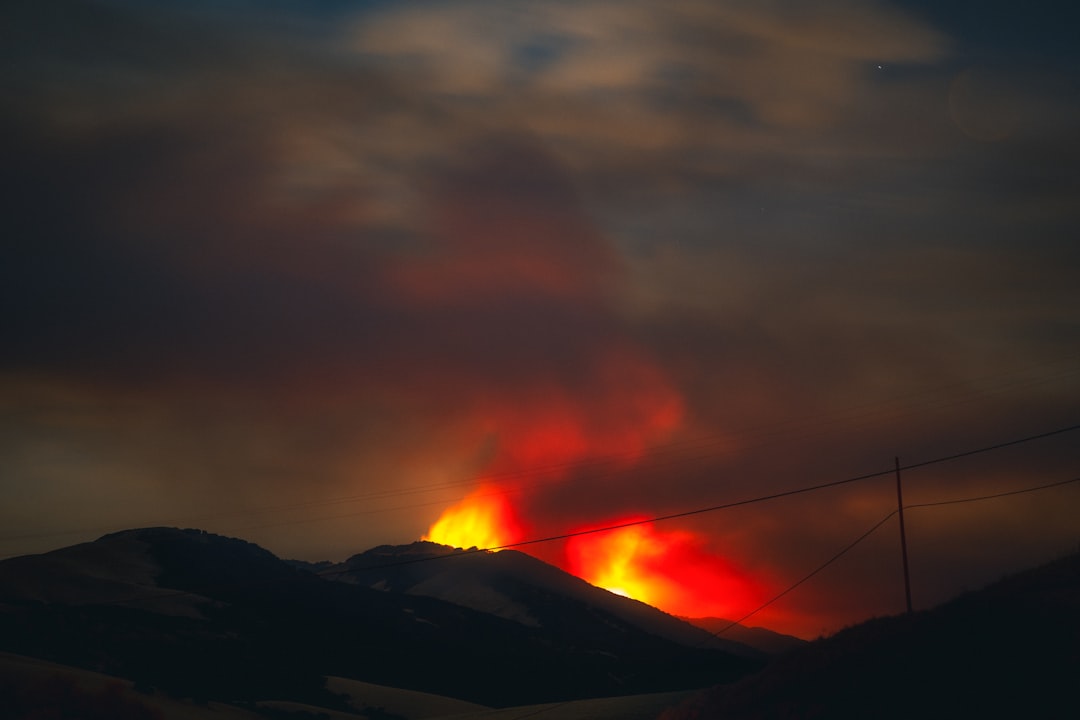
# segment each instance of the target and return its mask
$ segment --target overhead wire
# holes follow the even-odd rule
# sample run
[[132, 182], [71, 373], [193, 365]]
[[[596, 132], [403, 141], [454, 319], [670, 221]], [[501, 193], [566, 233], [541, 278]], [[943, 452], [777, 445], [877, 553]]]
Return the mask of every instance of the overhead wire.
[[[892, 468], [846, 479], [717, 506], [708, 507], [654, 518], [642, 522], [660, 521], [755, 503], [828, 488], [892, 474], [897, 470]], [[1080, 423], [1048, 432], [983, 447], [925, 461], [900, 466], [900, 470], [909, 470], [962, 458], [1029, 442], [1080, 429]], [[330, 516], [324, 516], [248, 526], [239, 529], [259, 529], [278, 526], [339, 519], [383, 512], [389, 512], [443, 504], [444, 499], [422, 503], [386, 508], [364, 510]], [[480, 493], [482, 497], [502, 495], [546, 485], [548, 483], [535, 483], [507, 490], [495, 489]], [[667, 463], [648, 465], [644, 470], [651, 471], [687, 461], [685, 458]], [[619, 529], [627, 525], [617, 525], [598, 529], [592, 532]], [[512, 546], [500, 546], [486, 549], [505, 549]], [[546, 538], [534, 542], [545, 542]], [[564, 539], [562, 536], [551, 539]], [[693, 460], [702, 458], [689, 458]]]
[[[759, 439], [778, 436], [806, 427], [812, 427], [819, 432], [823, 425], [870, 417], [886, 412], [903, 412], [931, 406], [942, 407], [973, 401], [979, 397], [1021, 387], [1030, 387], [1080, 374], [1075, 358], [1067, 358], [1037, 367], [1043, 369], [1053, 368], [1058, 371], [1002, 383], [1017, 376], [1020, 372], [1015, 369], [941, 386], [936, 389], [846, 408], [825, 414], [765, 425], [731, 429], [724, 432], [683, 439], [652, 447], [638, 471], [656, 470], [676, 464], [691, 463], [715, 457], [717, 449], [729, 444], [732, 438], [755, 434]], [[444, 481], [430, 484], [306, 501], [249, 507], [184, 518], [140, 523], [144, 525], [176, 525], [232, 517], [383, 499], [405, 495], [425, 494], [481, 484], [505, 484], [514, 480], [556, 475], [552, 479], [506, 490], [514, 492], [560, 482], [568, 472], [580, 473], [603, 468], [640, 454], [636, 450], [602, 455], [580, 460]], [[126, 526], [112, 525], [0, 536], [0, 542], [115, 531]], [[990, 387], [957, 399], [939, 400], [948, 390], [992, 383]], [[439, 500], [373, 511], [357, 511], [357, 515], [404, 510], [447, 502]], [[300, 519], [250, 526], [255, 528], [323, 521], [319, 518]], [[668, 458], [664, 463], [664, 457], [697, 450], [706, 451], [703, 455]], [[919, 402], [922, 398], [932, 398], [930, 403]], [[353, 516], [349, 514], [334, 516], [330, 519]], [[899, 405], [890, 411], [889, 405]]]
[[[894, 510], [819, 567], [760, 606], [721, 629], [711, 633], [718, 636], [739, 625], [777, 601], [819, 573], [864, 540], [891, 518], [898, 514], [899, 510]], [[902, 507], [906, 510], [975, 502], [1029, 493], [1063, 486], [1080, 482], [1080, 476], [1066, 480], [991, 494], [941, 501], [907, 504]]]
[[[682, 512], [568, 534], [539, 538], [501, 546], [485, 548], [480, 550], [498, 550], [568, 538], [580, 534], [588, 534], [607, 531], [650, 522], [658, 522], [712, 512], [796, 495], [862, 481], [893, 474], [897, 469], [893, 467], [853, 477], [718, 505], [694, 509]], [[1046, 432], [918, 462], [901, 465], [900, 470], [910, 470], [959, 459], [1051, 437], [1080, 429], [1080, 423]], [[304, 518], [243, 526], [237, 529], [249, 530], [326, 521], [444, 504], [448, 500], [435, 500], [422, 503], [418, 503], [388, 508], [368, 509], [333, 515]], [[537, 483], [518, 487], [508, 491], [495, 489], [482, 493], [482, 496], [491, 496], [543, 486], [548, 483]], [[670, 466], [673, 462], [650, 466], [646, 469], [653, 470]], [[7, 540], [25, 536], [11, 536], [0, 540]], [[307, 503], [312, 505], [321, 503]]]
[[[751, 611], [732, 621], [718, 630], [708, 631], [710, 635], [717, 638], [731, 630], [742, 625], [745, 621], [756, 615], [792, 592], [826, 569], [868, 538], [892, 518], [899, 514], [899, 510], [892, 510], [853, 540], [839, 550], [823, 563], [807, 574]], [[944, 501], [904, 505], [904, 510], [980, 501], [1033, 492], [1080, 482], [1080, 476], [1067, 480], [1005, 492]], [[534, 709], [527, 713], [514, 716], [511, 720], [521, 720], [555, 710], [568, 705], [574, 701], [567, 701]], [[623, 683], [641, 675], [640, 672], [623, 679]], [[699, 649], [705, 647], [702, 642], [694, 647]], [[668, 659], [666, 665], [673, 660]]]
[[1074, 478], [1038, 486], [973, 497], [905, 505], [904, 509], [915, 509], [967, 503], [1023, 494], [1067, 485], [1080, 482], [1080, 476]]
[[[843, 479], [721, 504], [614, 524], [598, 528], [577, 531], [516, 542], [489, 548], [486, 550], [501, 550], [619, 529], [639, 525], [676, 519], [759, 503], [854, 483], [893, 474], [897, 471], [895, 467], [887, 469]], [[899, 466], [902, 471], [934, 465], [1051, 437], [1080, 429], [1080, 423], [1054, 430], [944, 456], [925, 461]]]
[[764, 610], [790, 593], [808, 581], [834, 563], [865, 540], [894, 516], [898, 514], [898, 510], [893, 510], [812, 571], [759, 606], [719, 630], [712, 632], [713, 635], [718, 637], [731, 629], [740, 625], [745, 621]]
[[[314, 572], [314, 575], [322, 576], [367, 570], [385, 569], [414, 563], [518, 547], [694, 515], [747, 505], [857, 482], [890, 474], [896, 470], [892, 468], [849, 478], [712, 506], [597, 528], [537, 538], [490, 548], [476, 548], [364, 567], [342, 570], [330, 568]], [[893, 510], [832, 555], [827, 560], [759, 606], [711, 634], [719, 637], [783, 598], [822, 572], [868, 538], [894, 516], [899, 510]], [[1066, 433], [1080, 428], [1078, 424], [1049, 431], [902, 466], [900, 470], [915, 469], [993, 451]], [[910, 504], [904, 506], [904, 510], [968, 503], [1024, 494], [1080, 482], [1080, 476], [1066, 480], [1013, 490], [962, 498]], [[175, 597], [200, 595], [200, 592], [179, 590], [145, 597], [131, 598], [102, 604], [139, 604]], [[554, 710], [569, 703], [557, 703], [530, 710], [527, 714], [515, 716], [514, 720], [520, 720]], [[240, 587], [249, 587], [259, 583], [245, 583]]]
[[[575, 531], [519, 541], [502, 545], [475, 549], [479, 552], [510, 549], [608, 531], [655, 522], [661, 522], [714, 512], [793, 496], [864, 481], [893, 474], [897, 471], [894, 467], [847, 478], [710, 506], [703, 507], [584, 530]], [[998, 450], [1080, 430], [1080, 422], [1048, 431], [996, 443], [923, 461], [901, 465], [899, 470], [912, 470]], [[351, 513], [322, 519], [337, 519], [363, 514]], [[270, 523], [259, 527], [272, 527], [282, 523]]]
[[[893, 510], [813, 570], [759, 606], [718, 630], [708, 632], [717, 638], [735, 628], [781, 599], [823, 571], [868, 538], [889, 520], [898, 514], [898, 510]], [[1080, 482], [1080, 476], [1063, 481], [994, 494], [936, 502], [905, 505], [904, 510], [979, 501], [1033, 492]], [[511, 720], [522, 720], [549, 712], [571, 704], [572, 700], [536, 708], [524, 714], [514, 716]], [[632, 679], [636, 676], [630, 676], [623, 681]], [[698, 648], [705, 647], [699, 643]]]
[[[844, 479], [713, 506], [706, 507], [583, 531], [521, 541], [509, 544], [479, 549], [483, 550], [499, 550], [569, 538], [582, 534], [589, 534], [608, 531], [651, 522], [658, 522], [712, 512], [791, 496], [858, 482], [895, 473], [896, 467]], [[900, 466], [899, 470], [909, 470], [950, 461], [1051, 437], [1080, 429], [1079, 423], [1050, 431], [915, 463]], [[240, 529], [254, 529], [349, 518], [369, 514], [442, 504], [446, 501], [439, 500], [387, 509], [372, 509], [340, 514], [247, 526]], [[481, 494], [485, 496], [506, 494], [498, 489]]]

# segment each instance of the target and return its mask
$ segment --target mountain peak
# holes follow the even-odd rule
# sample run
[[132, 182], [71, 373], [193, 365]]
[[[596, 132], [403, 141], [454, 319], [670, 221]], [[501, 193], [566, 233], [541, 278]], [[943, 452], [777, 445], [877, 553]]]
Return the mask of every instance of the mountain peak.
[[351, 557], [325, 574], [327, 578], [393, 593], [429, 596], [501, 617], [529, 627], [539, 627], [565, 623], [569, 617], [578, 617], [582, 624], [601, 622], [617, 627], [629, 628], [687, 646], [719, 648], [742, 656], [759, 657], [765, 653], [749, 644], [734, 640], [716, 638], [706, 631], [639, 601], [611, 593], [528, 554], [513, 550], [489, 552], [461, 549], [424, 541], [401, 546], [380, 546]]
[[[713, 649], [695, 651], [694, 673], [673, 676], [656, 670], [656, 658], [688, 653], [659, 632], [622, 618], [606, 604], [627, 603], [678, 624], [682, 623], [640, 603], [612, 595], [519, 552], [470, 552], [426, 542], [375, 548], [354, 558], [354, 565], [338, 564], [343, 572], [305, 572], [252, 543], [195, 530], [144, 527], [50, 553], [0, 561], [0, 649], [38, 657], [61, 658], [189, 697], [258, 699], [285, 691], [291, 701], [322, 696], [322, 676], [328, 674], [459, 697], [486, 704], [516, 705], [626, 692], [625, 677], [634, 678], [633, 690], [691, 688], [718, 677], [730, 680], [758, 667], [757, 661]], [[446, 561], [408, 563], [412, 558]]]
[[419, 540], [405, 545], [380, 545], [349, 557], [344, 564], [350, 567], [365, 567], [388, 559], [393, 560], [408, 560], [459, 554], [476, 554], [477, 550], [473, 548], [466, 550], [424, 540]]

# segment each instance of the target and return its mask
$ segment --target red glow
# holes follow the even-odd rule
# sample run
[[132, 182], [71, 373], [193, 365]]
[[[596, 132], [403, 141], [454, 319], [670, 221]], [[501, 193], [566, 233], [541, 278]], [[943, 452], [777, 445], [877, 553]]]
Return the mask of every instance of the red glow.
[[459, 548], [495, 548], [518, 542], [523, 536], [521, 526], [505, 496], [495, 491], [481, 487], [453, 506], [444, 511], [422, 539]]
[[[736, 618], [755, 608], [762, 598], [762, 587], [732, 563], [709, 552], [698, 535], [685, 531], [659, 531], [650, 522], [594, 534], [572, 537], [566, 545], [567, 570], [593, 584], [641, 601], [675, 615], [690, 617], [713, 617]], [[631, 518], [609, 523], [614, 525], [637, 520]]]
[[590, 360], [594, 368], [589, 374], [591, 381], [587, 389], [571, 388], [549, 380], [537, 382], [529, 387], [516, 388], [513, 394], [478, 399], [480, 428], [484, 434], [497, 439], [498, 451], [488, 470], [496, 473], [523, 472], [602, 457], [632, 463], [642, 456], [650, 445], [668, 437], [682, 422], [684, 410], [682, 398], [660, 370], [647, 358], [629, 348], [614, 348], [598, 352]]
[[488, 483], [442, 513], [423, 539], [457, 547], [498, 547], [524, 539], [516, 509], [528, 516], [528, 482], [516, 488], [511, 487], [513, 476], [559, 479], [565, 466], [593, 458], [604, 458], [629, 464], [637, 460], [653, 442], [666, 436], [680, 424], [683, 408], [680, 396], [648, 360], [629, 351], [596, 353], [597, 380], [588, 393], [573, 392], [556, 383], [543, 382], [530, 389], [520, 388], [510, 400], [501, 395], [474, 398], [476, 417], [472, 432], [494, 447], [486, 466], [489, 476], [502, 476], [501, 490], [516, 490], [514, 508], [505, 494], [497, 494], [494, 486]]

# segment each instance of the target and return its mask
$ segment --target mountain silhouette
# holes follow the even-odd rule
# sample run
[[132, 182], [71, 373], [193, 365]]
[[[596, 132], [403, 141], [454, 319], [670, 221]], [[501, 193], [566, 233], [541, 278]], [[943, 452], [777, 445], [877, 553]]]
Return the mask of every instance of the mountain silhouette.
[[[526, 606], [540, 624], [529, 624], [427, 595], [382, 591], [351, 582], [335, 581], [325, 568], [318, 573], [283, 560], [252, 543], [195, 530], [148, 528], [109, 534], [93, 542], [0, 562], [0, 650], [133, 679], [139, 686], [199, 700], [252, 701], [270, 697], [331, 707], [338, 701], [324, 687], [326, 675], [433, 693], [497, 707], [550, 701], [702, 687], [717, 679], [732, 680], [760, 667], [760, 661], [712, 648], [693, 648], [643, 630], [602, 607], [540, 589]], [[552, 576], [562, 572], [536, 561], [529, 570]], [[495, 593], [510, 592], [505, 585], [492, 588]], [[444, 565], [470, 559], [451, 558]]]
[[602, 627], [641, 631], [690, 647], [714, 647], [745, 657], [762, 658], [768, 653], [754, 646], [715, 636], [710, 632], [639, 601], [609, 592], [527, 554], [512, 550], [493, 552], [463, 551], [434, 543], [422, 541], [403, 546], [380, 546], [351, 557], [343, 563], [324, 569], [323, 577], [390, 592], [433, 597], [502, 617], [528, 627], [547, 628], [580, 624], [582, 628], [596, 625], [599, 612]]
[[[467, 552], [429, 543], [374, 548], [338, 564], [285, 561], [253, 543], [194, 530], [146, 528], [107, 535], [93, 542], [0, 562], [0, 665], [31, 679], [0, 677], [0, 706], [34, 708], [35, 698], [52, 697], [54, 710], [88, 704], [141, 718], [139, 696], [212, 710], [214, 700], [260, 712], [339, 716], [365, 711], [368, 717], [393, 717], [357, 697], [384, 697], [396, 687], [410, 690], [413, 705], [465, 701], [492, 708], [664, 692], [648, 696], [666, 720], [769, 718], [1054, 717], [1073, 715], [1075, 678], [1080, 674], [1080, 553], [1013, 576], [930, 610], [868, 621], [780, 655], [768, 663], [721, 650], [692, 646], [701, 631], [645, 605], [602, 591], [522, 553]], [[133, 691], [79, 684], [101, 673], [134, 682]], [[672, 708], [686, 689], [715, 686]], [[597, 712], [602, 705], [575, 705], [573, 712]], [[42, 680], [45, 666], [61, 680]]]

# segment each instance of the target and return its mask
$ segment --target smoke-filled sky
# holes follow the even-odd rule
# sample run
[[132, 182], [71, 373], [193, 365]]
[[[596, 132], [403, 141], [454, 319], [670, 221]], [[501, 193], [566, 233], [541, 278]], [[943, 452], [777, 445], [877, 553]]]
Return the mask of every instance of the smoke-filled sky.
[[[0, 173], [4, 209], [0, 271], [0, 555], [40, 552], [136, 525], [189, 525], [252, 540], [285, 557], [340, 559], [378, 544], [411, 542], [469, 493], [507, 499], [521, 540], [690, 510], [888, 469], [1080, 422], [1080, 54], [1074, 42], [1077, 14], [1069, 4], [855, 0], [572, 0], [400, 2], [21, 0], [7, 4], [0, 30]], [[745, 598], [710, 610], [737, 614], [796, 582], [896, 507], [892, 476], [833, 489], [643, 527], [677, 547], [684, 574], [735, 578]], [[1072, 485], [1025, 495], [908, 512], [914, 602], [920, 607], [1077, 547], [1080, 487]], [[904, 609], [896, 518], [846, 556], [753, 621], [810, 637], [870, 616]], [[924, 503], [1052, 483], [1080, 475], [1080, 433], [1072, 433], [905, 473], [905, 501]], [[527, 551], [568, 568], [577, 549], [557, 541]]]

